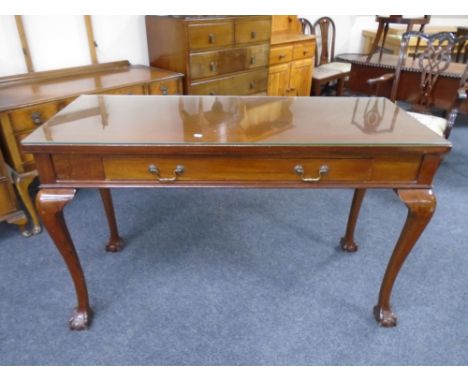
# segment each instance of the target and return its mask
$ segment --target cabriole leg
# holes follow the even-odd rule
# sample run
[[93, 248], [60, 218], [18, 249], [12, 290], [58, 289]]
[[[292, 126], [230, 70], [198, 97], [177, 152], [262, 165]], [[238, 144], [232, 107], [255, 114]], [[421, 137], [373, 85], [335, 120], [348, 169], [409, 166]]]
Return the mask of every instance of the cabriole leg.
[[433, 215], [436, 205], [436, 199], [431, 189], [415, 190], [397, 190], [397, 193], [402, 202], [407, 206], [408, 210], [406, 221], [388, 264], [382, 283], [380, 291], [378, 304], [374, 308], [374, 317], [383, 327], [391, 327], [396, 326], [397, 319], [390, 306], [390, 298], [393, 286], [400, 269], [411, 250]]
[[63, 258], [73, 281], [76, 293], [78, 303], [69, 321], [69, 325], [72, 330], [80, 330], [87, 329], [91, 321], [92, 312], [89, 303], [86, 283], [79, 259], [65, 221], [63, 214], [63, 208], [75, 197], [76, 189], [44, 189], [39, 191], [36, 200], [36, 205], [45, 227]]

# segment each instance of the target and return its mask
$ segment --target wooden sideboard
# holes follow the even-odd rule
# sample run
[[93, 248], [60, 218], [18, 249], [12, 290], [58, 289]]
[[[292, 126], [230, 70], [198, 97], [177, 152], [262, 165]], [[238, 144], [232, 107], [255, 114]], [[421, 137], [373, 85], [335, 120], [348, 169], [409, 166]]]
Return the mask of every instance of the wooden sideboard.
[[272, 23], [272, 30], [270, 51], [268, 85], [268, 95], [277, 96], [308, 96], [310, 95], [316, 43], [315, 36], [302, 34], [300, 23], [296, 16], [289, 15], [287, 16], [273, 16]]
[[[139, 65], [130, 65], [128, 61], [119, 61], [110, 63], [90, 65], [79, 67], [18, 75], [0, 78], [0, 111], [1, 145], [7, 163], [13, 170], [13, 180], [19, 195], [32, 221], [31, 233], [35, 234], [41, 231], [39, 220], [28, 192], [28, 187], [36, 176], [34, 159], [31, 154], [24, 153], [19, 142], [32, 131], [57, 113], [81, 94], [151, 94], [161, 95], [182, 93], [182, 74], [156, 68], [151, 68]], [[7, 209], [8, 203], [5, 199], [0, 199], [0, 210]]]
[[4, 161], [3, 155], [0, 149], [0, 222], [5, 221], [9, 223], [18, 225], [22, 234], [27, 237], [31, 234], [26, 228], [28, 221], [24, 211], [21, 210], [18, 203], [7, 166]]
[[148, 45], [149, 59], [152, 66], [163, 68], [184, 74], [184, 94], [215, 95], [240, 95], [265, 94], [267, 89], [269, 53], [271, 29], [271, 16], [146, 16], [146, 26]]

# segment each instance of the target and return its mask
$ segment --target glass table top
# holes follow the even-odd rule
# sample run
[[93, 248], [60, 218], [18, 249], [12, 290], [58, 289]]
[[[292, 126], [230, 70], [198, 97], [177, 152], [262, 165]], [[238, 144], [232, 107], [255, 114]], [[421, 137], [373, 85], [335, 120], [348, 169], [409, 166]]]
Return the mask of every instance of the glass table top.
[[82, 95], [22, 141], [25, 146], [46, 145], [227, 145], [290, 145], [313, 146], [331, 145], [366, 146], [376, 145], [385, 146], [401, 145], [450, 146], [449, 142], [428, 129], [387, 99], [375, 97], [282, 97], [260, 96], [192, 96]]

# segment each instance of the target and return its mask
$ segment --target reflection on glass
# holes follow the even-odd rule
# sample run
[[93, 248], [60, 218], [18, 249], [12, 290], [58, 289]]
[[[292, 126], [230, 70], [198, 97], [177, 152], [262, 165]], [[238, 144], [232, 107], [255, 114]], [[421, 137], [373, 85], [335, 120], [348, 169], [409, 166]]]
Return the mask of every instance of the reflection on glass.
[[387, 102], [385, 98], [381, 97], [371, 97], [369, 98], [356, 98], [351, 123], [356, 126], [362, 131], [367, 134], [371, 134], [392, 132], [395, 126], [396, 119], [400, 108], [394, 108], [389, 122], [389, 117], [385, 112]]
[[67, 109], [65, 111], [58, 114], [53, 118], [44, 124], [43, 127], [44, 135], [47, 141], [53, 141], [52, 131], [51, 127], [58, 125], [69, 122], [80, 120], [87, 118], [96, 116], [100, 116], [101, 125], [103, 130], [108, 124], [108, 115], [104, 97], [100, 95], [96, 97], [97, 106], [88, 108], [81, 109], [74, 111], [65, 112]]
[[184, 138], [186, 142], [196, 142], [202, 140], [211, 140], [219, 142], [243, 142], [258, 141], [288, 129], [292, 127], [293, 115], [290, 109], [292, 102], [291, 98], [283, 99], [276, 98], [272, 99], [263, 98], [256, 100], [252, 99], [248, 100], [233, 97], [221, 99], [217, 97], [180, 97], [179, 102], [179, 113], [183, 122]]

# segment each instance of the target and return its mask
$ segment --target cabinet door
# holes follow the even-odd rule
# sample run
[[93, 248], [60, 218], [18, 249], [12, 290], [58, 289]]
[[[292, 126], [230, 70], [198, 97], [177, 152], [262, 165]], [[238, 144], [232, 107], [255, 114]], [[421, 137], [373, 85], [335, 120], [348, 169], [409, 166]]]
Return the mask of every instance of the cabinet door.
[[293, 96], [308, 96], [310, 95], [312, 75], [313, 65], [312, 59], [305, 59], [303, 60], [293, 61], [291, 64], [291, 70], [289, 86], [290, 90], [288, 95]]
[[284, 96], [288, 95], [289, 85], [290, 69], [290, 65], [288, 62], [287, 64], [277, 65], [271, 66], [269, 70], [268, 85], [268, 96]]

